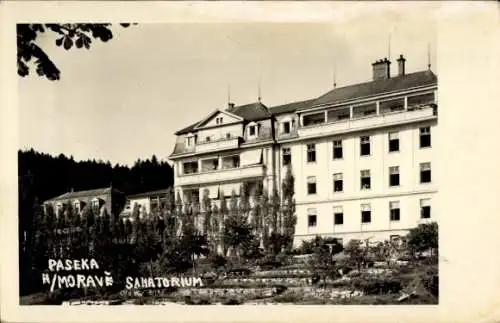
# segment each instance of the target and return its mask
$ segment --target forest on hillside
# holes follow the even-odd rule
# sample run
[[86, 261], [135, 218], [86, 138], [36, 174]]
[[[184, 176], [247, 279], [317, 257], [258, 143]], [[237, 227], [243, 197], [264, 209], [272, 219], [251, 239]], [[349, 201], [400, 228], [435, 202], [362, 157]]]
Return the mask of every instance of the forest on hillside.
[[108, 161], [97, 160], [75, 161], [72, 156], [68, 157], [63, 154], [56, 156], [31, 150], [18, 151], [18, 161], [19, 189], [20, 193], [27, 190], [40, 201], [46, 200], [65, 193], [72, 189], [76, 191], [100, 188], [112, 186], [126, 194], [133, 194], [170, 187], [173, 183], [173, 169], [166, 161], [160, 160], [154, 155], [150, 158], [144, 160], [138, 159], [132, 167], [117, 164], [113, 165]]

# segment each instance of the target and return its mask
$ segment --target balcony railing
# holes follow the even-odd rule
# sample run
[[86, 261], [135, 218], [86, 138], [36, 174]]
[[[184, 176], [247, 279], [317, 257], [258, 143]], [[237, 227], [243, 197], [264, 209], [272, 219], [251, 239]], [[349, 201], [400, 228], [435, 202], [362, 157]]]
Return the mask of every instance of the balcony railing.
[[311, 126], [303, 126], [298, 129], [298, 133], [300, 137], [304, 137], [336, 133], [340, 133], [348, 131], [359, 130], [381, 126], [385, 126], [431, 118], [435, 116], [435, 107], [428, 105], [417, 107], [409, 107], [409, 111], [396, 112], [374, 115], [366, 117], [356, 118], [327, 123], [318, 124]]
[[230, 149], [234, 149], [239, 147], [240, 139], [240, 137], [232, 137], [234, 138], [225, 139], [221, 139], [214, 141], [212, 141], [198, 142], [195, 147], [195, 152], [199, 153], [215, 151], [220, 150]]
[[253, 165], [236, 168], [220, 169], [207, 172], [180, 175], [177, 179], [177, 185], [196, 185], [202, 183], [208, 183], [225, 181], [242, 179], [245, 178], [260, 177], [264, 176], [265, 172], [265, 166], [261, 164], [257, 165]]

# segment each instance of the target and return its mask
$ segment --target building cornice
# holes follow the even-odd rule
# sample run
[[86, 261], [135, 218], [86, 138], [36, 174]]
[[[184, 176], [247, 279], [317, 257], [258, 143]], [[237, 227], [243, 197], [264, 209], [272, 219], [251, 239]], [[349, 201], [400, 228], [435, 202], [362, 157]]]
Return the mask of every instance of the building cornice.
[[380, 194], [372, 194], [360, 195], [348, 197], [332, 199], [328, 199], [309, 201], [296, 201], [296, 206], [303, 205], [307, 205], [314, 204], [314, 205], [330, 203], [341, 203], [350, 201], [363, 200], [368, 200], [384, 198], [391, 198], [396, 197], [416, 195], [429, 194], [434, 194], [439, 191], [436, 189], [426, 189], [424, 190], [418, 190], [399, 192]]
[[275, 141], [279, 144], [306, 141], [314, 139], [322, 138], [326, 138], [345, 135], [360, 132], [364, 132], [373, 130], [377, 130], [402, 125], [424, 122], [430, 121], [437, 120], [437, 116], [424, 117], [424, 118], [409, 120], [399, 121], [396, 123], [391, 124], [375, 125], [371, 126], [368, 128], [360, 128], [344, 130], [340, 132], [334, 133], [327, 133], [302, 137], [298, 136], [298, 137], [283, 139]]
[[248, 148], [262, 147], [263, 148], [269, 145], [275, 144], [275, 141], [271, 139], [272, 140], [263, 141], [252, 143], [245, 143], [241, 144], [238, 148], [231, 148], [231, 149], [215, 151], [199, 153], [193, 152], [180, 154], [170, 155], [169, 158], [171, 160], [176, 160], [186, 158], [195, 157], [199, 157], [201, 158], [205, 156], [211, 156], [211, 155], [224, 153], [225, 154], [233, 152], [241, 152], [241, 150]]

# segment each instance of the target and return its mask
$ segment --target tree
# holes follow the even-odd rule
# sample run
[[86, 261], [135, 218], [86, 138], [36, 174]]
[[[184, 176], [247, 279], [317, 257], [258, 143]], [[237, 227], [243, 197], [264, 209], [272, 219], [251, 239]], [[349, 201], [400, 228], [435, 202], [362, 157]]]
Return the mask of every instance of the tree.
[[333, 241], [332, 246], [324, 239], [318, 236], [314, 240], [315, 245], [313, 255], [309, 263], [312, 271], [316, 277], [323, 281], [323, 284], [326, 284], [326, 279], [330, 277], [330, 278], [334, 278], [337, 274], [336, 262], [333, 258], [334, 255], [339, 253], [343, 251], [343, 246], [336, 241], [337, 240]]
[[209, 190], [206, 188], [203, 192], [202, 202], [202, 206], [203, 210], [205, 216], [203, 222], [203, 231], [201, 231], [207, 235], [207, 236], [211, 238], [212, 236], [212, 205], [211, 200], [209, 196]]
[[295, 233], [295, 228], [297, 221], [297, 217], [295, 213], [294, 185], [294, 178], [290, 167], [288, 167], [283, 184], [283, 204], [282, 208], [283, 218], [283, 233], [284, 239], [285, 249], [290, 250], [293, 248], [293, 241]]
[[356, 267], [359, 271], [365, 263], [367, 259], [367, 252], [366, 248], [363, 247], [363, 242], [360, 240], [353, 239], [348, 242], [348, 244], [345, 249], [345, 252], [348, 258], [349, 262], [356, 266]]
[[269, 202], [269, 196], [267, 190], [263, 190], [262, 196], [260, 200], [260, 209], [262, 220], [261, 234], [262, 238], [262, 245], [267, 248], [270, 232], [271, 222], [269, 208], [270, 207]]
[[239, 214], [237, 200], [235, 192], [233, 191], [230, 204], [231, 206], [230, 212], [231, 214], [225, 221], [223, 236], [224, 245], [230, 247], [232, 251], [236, 252], [237, 257], [239, 260], [245, 243], [252, 239], [252, 229], [247, 220], [243, 216]]
[[407, 236], [407, 241], [408, 247], [413, 256], [415, 256], [419, 253], [426, 251], [430, 251], [431, 256], [435, 256], [437, 254], [438, 244], [438, 226], [436, 222], [420, 224], [415, 228], [411, 229]]
[[[30, 74], [30, 69], [28, 65], [33, 59], [36, 67], [36, 73], [40, 76], [45, 77], [49, 80], [54, 81], [60, 79], [60, 72], [54, 63], [37, 43], [38, 35], [45, 33], [53, 33], [59, 37], [55, 40], [55, 46], [62, 47], [66, 50], [70, 50], [73, 46], [79, 49], [89, 49], [93, 39], [106, 42], [113, 38], [113, 34], [110, 28], [111, 23], [103, 24], [17, 24], [17, 57], [18, 75], [24, 77]], [[121, 23], [121, 27], [127, 27], [131, 24], [125, 23]]]
[[202, 235], [193, 230], [184, 233], [181, 239], [180, 244], [184, 249], [190, 260], [192, 264], [193, 272], [196, 272], [196, 260], [195, 262], [196, 257], [209, 255], [208, 243], [205, 235]]
[[[228, 212], [229, 212], [226, 198], [225, 198], [223, 190], [220, 190], [219, 195], [220, 208], [219, 213], [221, 228], [219, 232], [225, 232], [225, 229], [226, 221], [228, 217]], [[226, 255], [228, 250], [227, 251], [228, 247], [225, 243], [223, 238], [221, 239], [222, 245], [222, 251], [224, 255]]]
[[395, 253], [395, 249], [392, 242], [387, 240], [385, 240], [385, 241], [377, 243], [374, 247], [371, 248], [371, 252], [375, 255], [375, 259], [381, 260], [386, 262], [389, 267], [391, 260], [391, 256]]

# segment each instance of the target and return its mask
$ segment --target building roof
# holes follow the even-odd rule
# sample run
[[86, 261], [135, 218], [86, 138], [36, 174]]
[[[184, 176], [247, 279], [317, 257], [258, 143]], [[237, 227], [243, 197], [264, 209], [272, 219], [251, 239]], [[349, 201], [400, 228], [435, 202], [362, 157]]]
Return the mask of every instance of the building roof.
[[[407, 74], [400, 76], [394, 76], [387, 79], [382, 79], [336, 88], [316, 98], [312, 99], [294, 102], [276, 106], [269, 108], [260, 102], [252, 103], [231, 108], [227, 112], [240, 116], [246, 121], [256, 121], [272, 117], [274, 115], [303, 111], [322, 105], [331, 104], [335, 104], [350, 100], [369, 97], [395, 91], [400, 91], [420, 86], [431, 85], [437, 83], [437, 77], [431, 70], [426, 70]], [[185, 134], [192, 131], [199, 121], [177, 132], [176, 135]]]
[[130, 195], [128, 195], [127, 198], [137, 198], [151, 196], [163, 194], [166, 194], [169, 190], [169, 188], [164, 188], [166, 189], [162, 189], [151, 191], [146, 192]]
[[245, 104], [247, 105], [236, 106], [228, 110], [229, 112], [242, 117], [246, 121], [255, 121], [269, 118], [272, 116], [267, 107], [260, 102], [254, 102], [256, 103]]
[[199, 121], [195, 123], [190, 125], [190, 126], [184, 128], [180, 130], [175, 133], [177, 135], [185, 134], [191, 132], [194, 128], [200, 121]]
[[310, 100], [305, 100], [301, 101], [293, 102], [277, 106], [271, 107], [270, 110], [273, 115], [276, 115], [284, 113], [290, 113], [294, 112], [299, 109], [308, 105], [314, 101], [316, 99], [308, 99]]
[[[272, 116], [268, 109], [265, 105], [260, 102], [253, 103], [243, 105], [236, 106], [227, 110], [230, 113], [242, 117], [246, 121], [255, 121], [269, 118]], [[177, 135], [185, 134], [193, 131], [196, 126], [202, 121], [200, 120], [193, 124], [174, 133]]]
[[121, 193], [123, 192], [117, 190], [110, 187], [106, 187], [108, 188], [103, 188], [88, 190], [69, 192], [63, 194], [48, 200], [45, 202], [54, 201], [68, 200], [75, 199], [85, 197], [89, 197], [108, 194], [112, 192], [116, 192]]
[[437, 81], [437, 76], [430, 70], [416, 72], [399, 76], [395, 76], [387, 79], [383, 79], [337, 88], [319, 97], [309, 104], [299, 109], [299, 111], [303, 111], [319, 105], [332, 104], [340, 103], [344, 101], [360, 98], [383, 94], [388, 92], [399, 91], [416, 87], [435, 84]]

